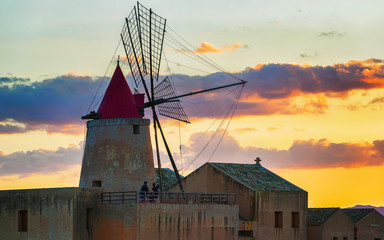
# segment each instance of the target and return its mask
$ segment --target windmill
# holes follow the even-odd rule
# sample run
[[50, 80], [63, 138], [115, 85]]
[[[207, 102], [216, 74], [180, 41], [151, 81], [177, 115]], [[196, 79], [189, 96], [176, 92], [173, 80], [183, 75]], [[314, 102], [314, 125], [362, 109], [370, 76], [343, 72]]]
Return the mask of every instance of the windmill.
[[[180, 95], [177, 95], [173, 86], [169, 78], [165, 77], [162, 81], [159, 82], [159, 72], [165, 34], [166, 20], [138, 2], [126, 19], [120, 35], [134, 82], [136, 86], [142, 85], [144, 89], [147, 100], [139, 111], [144, 116], [144, 108], [149, 108], [152, 110], [154, 134], [158, 167], [158, 171], [160, 187], [162, 187], [160, 154], [159, 153], [158, 132], [159, 131], [174, 171], [181, 191], [183, 192], [183, 188], [180, 175], [168, 144], [157, 114], [183, 122], [189, 123], [189, 120], [180, 102], [180, 98], [238, 85], [244, 85], [246, 82], [240, 79], [235, 83], [224, 85]], [[96, 119], [100, 116], [93, 111], [91, 113], [83, 117], [83, 119]]]

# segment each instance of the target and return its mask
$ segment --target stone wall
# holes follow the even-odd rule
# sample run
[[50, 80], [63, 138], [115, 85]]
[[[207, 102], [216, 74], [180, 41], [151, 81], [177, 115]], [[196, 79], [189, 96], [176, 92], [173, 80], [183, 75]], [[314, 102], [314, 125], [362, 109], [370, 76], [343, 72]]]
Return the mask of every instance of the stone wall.
[[138, 240], [153, 239], [184, 239], [188, 240], [197, 239], [201, 240], [208, 239], [226, 239], [230, 240], [237, 239], [238, 225], [238, 206], [234, 205], [204, 204], [165, 204], [129, 203], [127, 204], [118, 204], [104, 205], [100, 207], [98, 219], [93, 235], [95, 240], [108, 239], [111, 235], [115, 240], [126, 239], [134, 239]]
[[[307, 230], [306, 222], [307, 216], [308, 196], [307, 192], [303, 191], [254, 191], [225, 174], [206, 164], [183, 179], [184, 188], [186, 192], [199, 192], [236, 193], [236, 198], [239, 205], [240, 231], [246, 231], [240, 233], [251, 234], [255, 239], [282, 240], [303, 240], [307, 238], [306, 232]], [[275, 211], [283, 211], [283, 228], [275, 228]], [[299, 212], [299, 228], [292, 228], [291, 218], [292, 212]], [[177, 186], [173, 186], [169, 191], [177, 191]]]
[[[74, 218], [77, 206], [82, 204], [76, 204], [74, 200], [78, 197], [82, 198], [84, 197], [89, 198], [90, 194], [95, 196], [95, 192], [93, 189], [63, 188], [39, 189], [22, 190], [0, 191], [0, 233], [1, 239], [74, 239], [73, 236], [76, 229], [76, 220], [81, 218]], [[20, 211], [24, 211], [25, 218], [26, 229], [20, 229], [21, 220]], [[96, 189], [97, 200], [99, 200], [99, 191]]]
[[368, 214], [357, 223], [355, 225], [357, 228], [357, 238], [358, 240], [369, 239], [384, 239], [384, 216], [375, 210]]
[[[268, 239], [285, 240], [289, 239], [294, 240], [303, 240], [307, 239], [307, 192], [297, 192], [279, 191], [269, 192], [265, 191], [263, 192], [256, 192], [255, 200], [256, 214], [256, 226], [254, 229], [256, 239]], [[282, 227], [275, 228], [275, 212], [282, 212]], [[292, 212], [299, 212], [299, 227], [292, 227]]]
[[155, 180], [155, 175], [152, 149], [149, 130], [149, 125], [150, 121], [148, 119], [130, 118], [115, 118], [111, 119], [103, 119], [87, 121], [87, 134], [79, 186], [82, 187], [101, 187], [102, 191], [139, 191], [144, 181], [148, 181], [149, 187]]

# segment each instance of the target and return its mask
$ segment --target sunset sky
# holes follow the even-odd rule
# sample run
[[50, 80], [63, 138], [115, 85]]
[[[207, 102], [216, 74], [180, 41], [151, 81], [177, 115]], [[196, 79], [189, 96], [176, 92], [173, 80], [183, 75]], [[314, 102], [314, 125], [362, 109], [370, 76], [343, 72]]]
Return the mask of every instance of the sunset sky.
[[[382, 124], [384, 120], [384, 17], [382, 13], [384, 2], [377, 0], [355, 1], [254, 0], [191, 1], [179, 0], [147, 1], [140, 2], [168, 20], [164, 48], [165, 56], [160, 69], [161, 79], [170, 74], [178, 94], [235, 82], [235, 78], [194, 62], [185, 57], [182, 50], [173, 48], [170, 37], [178, 34], [192, 45], [194, 51], [202, 53], [237, 78], [249, 81], [243, 89], [235, 87], [182, 100], [182, 104], [192, 124], [186, 124], [162, 118], [162, 123], [181, 172], [186, 175], [207, 161], [221, 162], [254, 163], [255, 157], [261, 157], [262, 165], [309, 192], [309, 207], [350, 207], [358, 204], [384, 206], [384, 128]], [[97, 105], [91, 106], [92, 98], [100, 99], [115, 68], [117, 55], [125, 56], [119, 40], [124, 19], [135, 5], [134, 1], [54, 1], [50, 0], [20, 1], [5, 0], [0, 3], [0, 190], [13, 189], [78, 186], [86, 127], [80, 117], [90, 110], [97, 110]], [[231, 116], [236, 97], [242, 89], [242, 94], [229, 125], [229, 117], [222, 121], [225, 115]], [[162, 149], [162, 166], [172, 168]], [[129, 66], [123, 62], [121, 70], [129, 76]], [[128, 76], [129, 84], [133, 87], [132, 78]]]

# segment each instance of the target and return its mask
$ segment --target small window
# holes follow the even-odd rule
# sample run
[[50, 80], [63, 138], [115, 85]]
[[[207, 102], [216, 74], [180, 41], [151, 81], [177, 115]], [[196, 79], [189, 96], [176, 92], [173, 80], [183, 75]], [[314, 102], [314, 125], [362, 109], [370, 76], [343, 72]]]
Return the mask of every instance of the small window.
[[348, 240], [348, 237], [343, 237], [343, 240]]
[[94, 180], [92, 183], [92, 187], [95, 187], [100, 188], [101, 186], [101, 181], [99, 180]]
[[292, 228], [299, 228], [299, 212], [292, 212], [291, 217]]
[[338, 240], [338, 237], [333, 237], [333, 240]]
[[133, 125], [133, 134], [138, 135], [140, 134], [140, 126], [138, 125]]
[[381, 238], [374, 238], [374, 240], [381, 240]]
[[91, 208], [87, 208], [86, 215], [86, 229], [89, 230], [93, 230], [93, 217], [94, 219], [93, 213], [93, 209]]
[[283, 226], [283, 214], [280, 210], [279, 212], [275, 212], [275, 228], [282, 228]]
[[28, 228], [28, 214], [27, 210], [20, 210], [18, 213], [18, 231], [21, 232], [27, 232]]

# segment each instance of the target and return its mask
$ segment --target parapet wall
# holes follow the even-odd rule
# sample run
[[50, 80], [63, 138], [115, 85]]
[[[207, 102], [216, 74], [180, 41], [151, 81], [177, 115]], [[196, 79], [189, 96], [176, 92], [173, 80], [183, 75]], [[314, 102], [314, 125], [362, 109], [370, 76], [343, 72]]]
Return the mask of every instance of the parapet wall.
[[94, 239], [108, 239], [109, 236], [114, 236], [115, 240], [126, 239], [134, 239], [138, 240], [151, 239], [151, 240], [158, 239], [187, 239], [197, 239], [201, 240], [206, 239], [226, 239], [230, 240], [237, 239], [238, 227], [238, 205], [202, 204], [160, 204], [140, 203], [138, 204], [114, 204], [101, 206], [98, 224], [93, 233]]
[[[83, 208], [86, 213], [86, 208], [92, 206], [96, 206], [100, 200], [100, 189], [60, 188], [53, 188], [51, 189], [32, 189], [20, 190], [0, 191], [0, 239], [38, 239], [42, 240], [47, 239], [81, 239], [76, 237], [76, 232], [81, 231], [85, 232], [85, 225], [86, 217], [82, 210], [79, 217], [74, 217], [79, 208]], [[78, 224], [83, 222], [83, 226], [78, 226], [82, 224]], [[80, 202], [79, 205], [76, 201]]]

